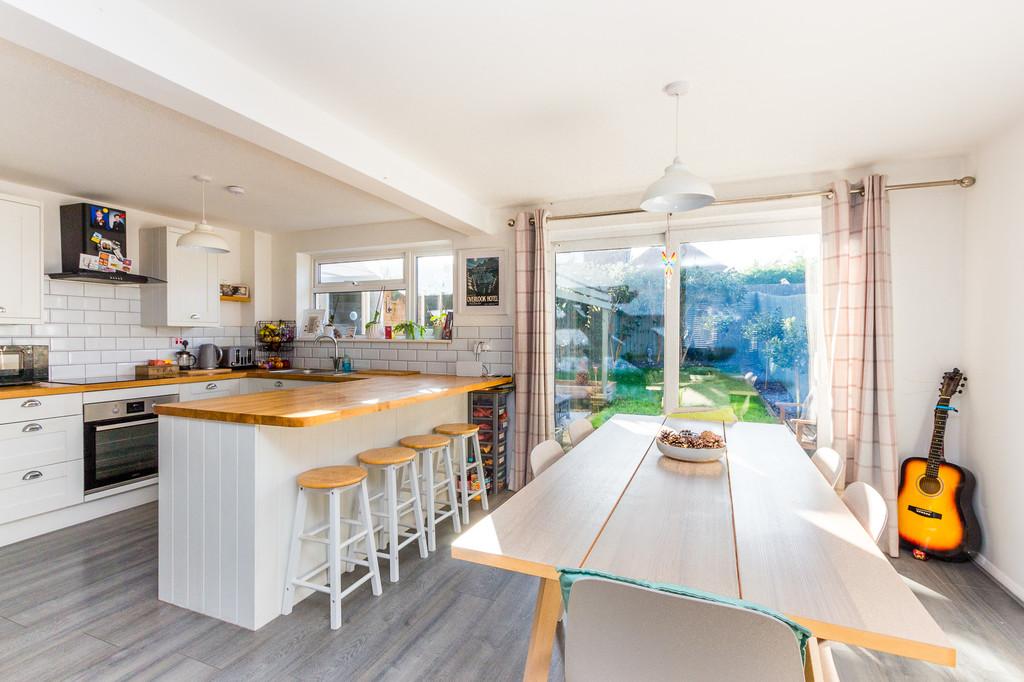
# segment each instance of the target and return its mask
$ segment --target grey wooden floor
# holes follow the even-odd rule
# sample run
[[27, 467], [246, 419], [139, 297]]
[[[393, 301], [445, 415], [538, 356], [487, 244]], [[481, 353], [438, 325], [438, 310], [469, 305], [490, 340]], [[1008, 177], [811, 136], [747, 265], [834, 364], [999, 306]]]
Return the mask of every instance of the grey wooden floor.
[[[0, 549], [0, 680], [214, 679], [277, 680], [319, 679], [348, 680], [518, 680], [521, 675], [536, 589], [535, 579], [451, 560], [448, 551], [451, 533], [439, 538], [437, 553], [421, 561], [411, 545], [403, 555], [401, 583], [387, 584], [382, 598], [372, 598], [368, 589], [355, 592], [344, 604], [344, 626], [336, 632], [329, 629], [326, 596], [317, 594], [298, 605], [291, 616], [278, 618], [258, 632], [251, 632], [159, 602], [156, 597], [156, 507], [149, 505]], [[961, 662], [956, 671], [838, 646], [838, 665], [844, 681], [891, 679], [1024, 680], [1024, 610], [975, 567], [900, 559], [895, 564], [958, 647]], [[562, 677], [558, 652], [552, 665], [553, 680]]]

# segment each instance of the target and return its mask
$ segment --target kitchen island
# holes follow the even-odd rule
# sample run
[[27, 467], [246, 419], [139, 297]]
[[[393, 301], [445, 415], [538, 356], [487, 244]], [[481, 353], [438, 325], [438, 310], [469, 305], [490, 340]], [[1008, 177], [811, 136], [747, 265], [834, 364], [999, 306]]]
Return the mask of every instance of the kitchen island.
[[[408, 376], [375, 376], [288, 390], [161, 405], [155, 409], [160, 416], [159, 549], [159, 599], [255, 631], [279, 615], [297, 489], [294, 480], [301, 471], [320, 466], [356, 463], [357, 454], [364, 449], [394, 445], [403, 436], [430, 432], [437, 424], [467, 420], [466, 393], [509, 383], [509, 378], [465, 377], [420, 374]], [[299, 572], [323, 562], [322, 548], [306, 546]], [[309, 525], [326, 521], [326, 507], [310, 505]], [[309, 590], [299, 590], [297, 600], [309, 595]]]

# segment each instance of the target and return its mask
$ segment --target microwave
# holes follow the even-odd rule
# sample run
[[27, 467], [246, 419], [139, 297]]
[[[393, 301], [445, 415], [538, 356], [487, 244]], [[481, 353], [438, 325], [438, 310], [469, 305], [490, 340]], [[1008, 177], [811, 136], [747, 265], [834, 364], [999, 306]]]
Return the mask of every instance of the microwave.
[[0, 386], [21, 385], [48, 381], [49, 377], [48, 368], [48, 345], [0, 345]]

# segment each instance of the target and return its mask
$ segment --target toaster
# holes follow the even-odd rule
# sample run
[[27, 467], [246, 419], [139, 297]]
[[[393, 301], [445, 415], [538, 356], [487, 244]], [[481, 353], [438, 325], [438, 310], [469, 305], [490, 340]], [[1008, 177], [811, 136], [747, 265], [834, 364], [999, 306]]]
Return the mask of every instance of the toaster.
[[220, 366], [224, 368], [243, 368], [255, 366], [255, 349], [251, 346], [228, 346], [223, 348], [223, 352], [220, 362]]

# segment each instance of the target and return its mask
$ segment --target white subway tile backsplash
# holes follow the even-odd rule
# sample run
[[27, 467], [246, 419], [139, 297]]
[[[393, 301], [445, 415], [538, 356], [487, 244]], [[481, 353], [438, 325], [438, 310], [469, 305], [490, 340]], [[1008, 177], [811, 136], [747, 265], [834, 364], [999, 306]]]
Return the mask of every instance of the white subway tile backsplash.
[[115, 339], [116, 343], [115, 348], [119, 350], [135, 350], [144, 348], [144, 338], [120, 337]]
[[82, 296], [84, 287], [83, 283], [58, 280], [47, 280], [49, 283], [49, 293], [54, 295], [77, 296]]
[[380, 359], [385, 360], [398, 360], [398, 351], [393, 349], [388, 349], [379, 351], [380, 355]]
[[29, 336], [32, 332], [31, 326], [26, 324], [22, 324], [20, 325], [0, 325], [0, 334], [5, 337], [24, 336]]
[[83, 311], [79, 310], [53, 309], [49, 309], [49, 320], [53, 323], [83, 323]]
[[101, 362], [101, 352], [97, 351], [74, 351], [69, 353], [68, 363], [72, 365], [84, 364], [85, 365]]
[[[134, 337], [151, 337], [157, 335], [157, 329], [154, 327], [132, 326], [130, 330], [130, 335]], [[128, 332], [118, 335], [125, 336], [129, 336]]]
[[86, 310], [98, 310], [100, 299], [77, 296], [69, 296], [67, 299], [67, 308], [71, 309]]
[[421, 361], [426, 361], [428, 362], [437, 360], [436, 351], [422, 350], [418, 350], [416, 353], [416, 360]]
[[68, 324], [68, 336], [73, 337], [97, 337], [101, 335], [101, 326], [98, 324]]
[[84, 313], [84, 321], [88, 323], [105, 324], [112, 324], [116, 322], [116, 314], [111, 311], [87, 310]]
[[51, 310], [58, 309], [63, 309], [68, 307], [68, 300], [66, 296], [44, 295], [44, 307]]
[[109, 337], [94, 337], [90, 338], [85, 338], [85, 350], [112, 350], [116, 349], [116, 339]]
[[65, 365], [69, 364], [69, 353], [61, 351], [56, 352], [51, 350], [48, 354], [48, 361], [51, 366], [56, 365]]
[[407, 365], [408, 363], [404, 361], [397, 361], [393, 360], [387, 362], [387, 368], [393, 370], [403, 370], [403, 371], [408, 369]]
[[144, 343], [144, 348], [149, 349], [166, 349], [171, 347], [171, 340], [166, 337], [148, 337], [143, 339]]
[[116, 364], [91, 364], [85, 366], [86, 373], [86, 377], [112, 377], [116, 375], [117, 369]]
[[426, 372], [433, 374], [443, 374], [447, 373], [447, 367], [448, 363], [442, 362], [428, 362]]
[[414, 371], [427, 372], [427, 363], [421, 362], [412, 361], [407, 363], [406, 369], [410, 371]]
[[453, 362], [457, 360], [457, 352], [453, 350], [445, 350], [441, 351], [436, 351], [436, 357], [438, 361]]
[[[81, 365], [61, 365], [55, 366], [51, 365], [49, 369], [49, 376], [51, 381], [55, 381], [77, 379], [85, 378], [85, 367]], [[59, 282], [53, 282], [54, 285]]]
[[119, 285], [114, 287], [113, 286], [115, 297], [116, 299], [135, 300], [139, 300], [141, 296], [140, 288], [136, 286]]
[[389, 366], [389, 361], [371, 360], [370, 363], [370, 369], [389, 369], [388, 364]]
[[144, 363], [151, 359], [157, 359], [157, 350], [132, 350], [130, 356], [132, 361], [138, 363]]
[[127, 312], [129, 309], [129, 303], [127, 299], [101, 299], [100, 304], [100, 310], [107, 311], [116, 311]]
[[115, 315], [117, 324], [137, 325], [141, 323], [141, 314], [137, 312], [116, 312]]
[[117, 286], [92, 283], [84, 283], [82, 295], [95, 297], [98, 298], [115, 298]]
[[31, 325], [31, 334], [35, 337], [63, 337], [67, 336], [67, 324], [41, 324], [39, 325]]
[[475, 327], [460, 327], [458, 326], [454, 328], [454, 338], [479, 338], [479, 328]]
[[107, 336], [119, 337], [124, 336], [129, 336], [130, 330], [136, 329], [127, 325], [104, 324], [101, 327], [101, 331], [102, 335]]
[[131, 359], [131, 351], [125, 350], [106, 350], [102, 352], [101, 361], [105, 363], [128, 363]]
[[[50, 351], [76, 351], [85, 349], [85, 339], [77, 337], [69, 337], [67, 338], [54, 338], [50, 340]], [[37, 343], [41, 339], [36, 339]]]

